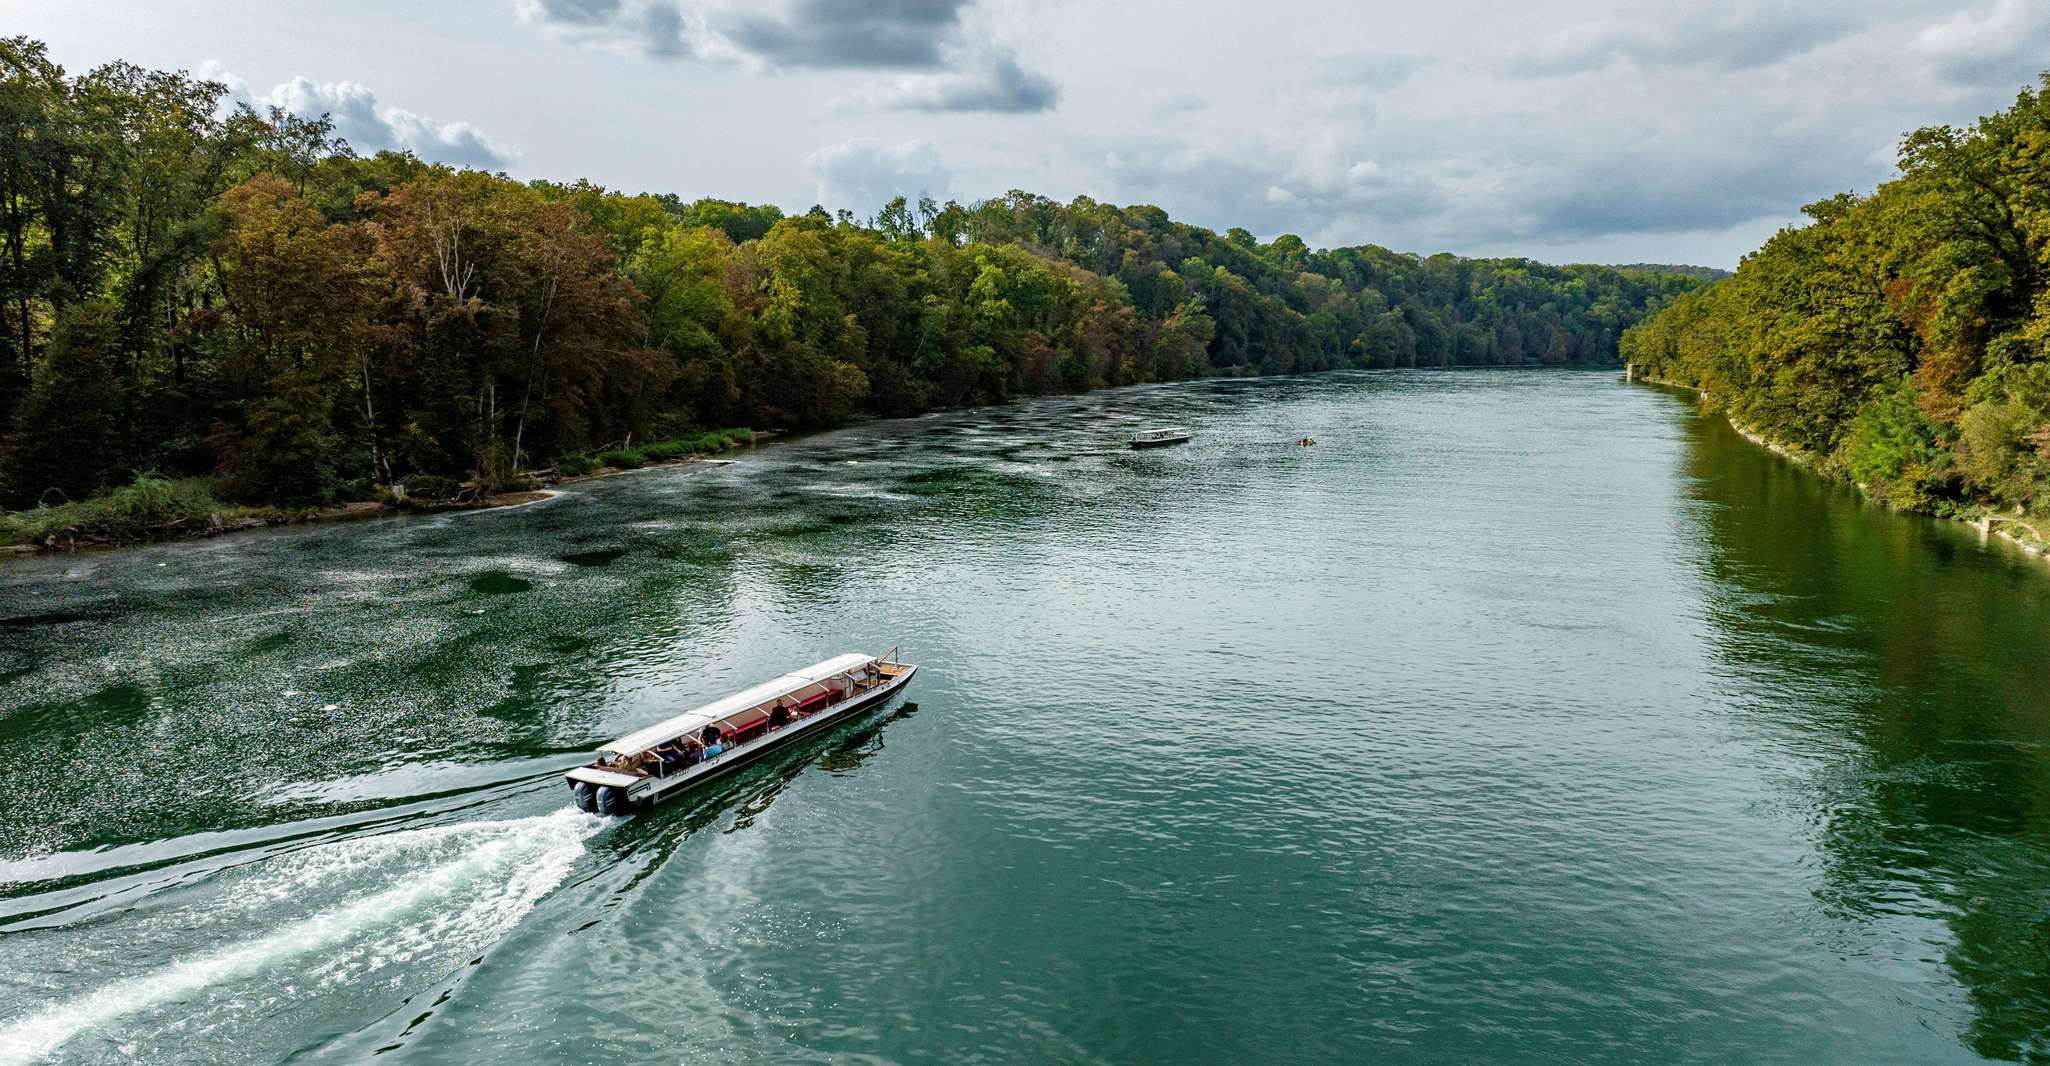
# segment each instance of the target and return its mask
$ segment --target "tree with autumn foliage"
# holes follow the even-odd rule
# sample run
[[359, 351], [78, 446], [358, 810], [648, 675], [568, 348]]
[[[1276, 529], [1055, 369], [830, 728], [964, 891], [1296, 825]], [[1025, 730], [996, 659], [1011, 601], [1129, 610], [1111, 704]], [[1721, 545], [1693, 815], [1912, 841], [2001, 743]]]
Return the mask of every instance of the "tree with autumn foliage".
[[[39, 42], [0, 39], [0, 493], [17, 504], [84, 494], [143, 475], [213, 479], [220, 492], [254, 502], [304, 504], [388, 495], [417, 478], [495, 488], [607, 448], [731, 426], [802, 427], [1148, 381], [1358, 367], [1612, 360], [1621, 328], [1700, 280], [1671, 273], [1401, 254], [1372, 246], [1321, 251], [1288, 234], [1269, 241], [1176, 223], [1159, 209], [1012, 193], [975, 203], [891, 200], [872, 219], [707, 198], [618, 193], [587, 182], [522, 182], [388, 152], [359, 158], [324, 117], [229, 105], [223, 84], [116, 62], [76, 76], [53, 64]], [[1977, 456], [2014, 448], [2011, 418], [1976, 421]], [[53, 458], [69, 447], [76, 468], [53, 481]], [[1946, 330], [1965, 320], [1938, 306], [1930, 319]]]
[[1734, 277], [1686, 294], [1624, 335], [1622, 353], [1652, 374], [1700, 389], [1712, 405], [1765, 436], [1813, 455], [1825, 470], [1854, 478], [1899, 507], [1948, 513], [1978, 505], [2050, 513], [2050, 77], [2042, 87], [2022, 91], [2013, 106], [1967, 128], [1937, 127], [1911, 132], [1901, 144], [1899, 177], [1866, 196], [1842, 195], [1808, 206], [1809, 225], [1782, 231], [1746, 260]]

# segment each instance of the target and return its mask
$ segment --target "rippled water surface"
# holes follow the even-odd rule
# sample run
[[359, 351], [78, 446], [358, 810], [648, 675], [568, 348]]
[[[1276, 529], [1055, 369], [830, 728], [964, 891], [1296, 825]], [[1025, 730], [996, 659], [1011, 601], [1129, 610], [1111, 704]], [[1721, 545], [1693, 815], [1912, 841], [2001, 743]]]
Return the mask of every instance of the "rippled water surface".
[[[579, 484], [555, 501], [516, 510], [317, 528], [0, 565], [0, 1062], [510, 1061], [1959, 1062], [2050, 1055], [2050, 570], [1961, 529], [1884, 513], [1750, 446], [1671, 395], [1593, 372], [1379, 373], [1146, 388], [851, 428], [702, 464]], [[897, 645], [923, 666], [909, 699], [698, 798], [614, 824], [572, 812], [556, 775], [610, 735], [829, 654]], [[1138, 426], [1190, 426], [1191, 445], [1134, 453], [1119, 445]]]

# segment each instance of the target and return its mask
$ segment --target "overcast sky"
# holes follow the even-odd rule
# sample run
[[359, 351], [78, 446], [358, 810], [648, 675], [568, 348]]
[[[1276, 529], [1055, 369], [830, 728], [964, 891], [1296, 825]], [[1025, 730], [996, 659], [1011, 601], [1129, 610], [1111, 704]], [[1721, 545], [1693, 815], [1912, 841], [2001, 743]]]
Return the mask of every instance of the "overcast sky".
[[1121, 0], [348, 0], [0, 0], [0, 27], [40, 38], [74, 72], [117, 58], [217, 77], [246, 98], [332, 115], [359, 150], [405, 146], [428, 158], [504, 170], [517, 177], [587, 178], [612, 188], [872, 211], [894, 193], [972, 200], [1012, 189], [1161, 206], [1178, 218], [1218, 228], [1239, 224], [1264, 237], [1291, 231], [1318, 245], [1377, 243], [1407, 251], [1526, 255], [1556, 261], [1668, 261], [1730, 266], [1813, 199], [1885, 180], [1900, 133], [1922, 124], [1963, 123], [2004, 106], [2050, 62], [2050, 0], [1672, 1]]

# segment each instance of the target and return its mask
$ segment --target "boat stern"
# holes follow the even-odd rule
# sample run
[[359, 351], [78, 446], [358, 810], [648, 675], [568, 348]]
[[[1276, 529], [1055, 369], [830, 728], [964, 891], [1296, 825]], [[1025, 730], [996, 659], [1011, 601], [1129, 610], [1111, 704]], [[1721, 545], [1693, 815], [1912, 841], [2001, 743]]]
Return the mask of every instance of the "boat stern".
[[582, 766], [565, 773], [565, 779], [571, 789], [575, 806], [588, 813], [608, 815], [628, 813], [635, 801], [629, 792], [644, 779], [635, 776], [594, 766]]

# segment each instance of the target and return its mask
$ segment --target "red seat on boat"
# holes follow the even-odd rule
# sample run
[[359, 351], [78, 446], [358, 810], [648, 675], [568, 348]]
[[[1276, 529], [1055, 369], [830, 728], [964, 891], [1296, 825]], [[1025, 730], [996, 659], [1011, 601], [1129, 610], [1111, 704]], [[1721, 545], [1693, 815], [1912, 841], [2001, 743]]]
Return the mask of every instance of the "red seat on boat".
[[764, 731], [767, 727], [768, 717], [767, 713], [758, 709], [752, 708], [732, 715], [723, 720], [724, 730], [730, 742], [743, 743]]

